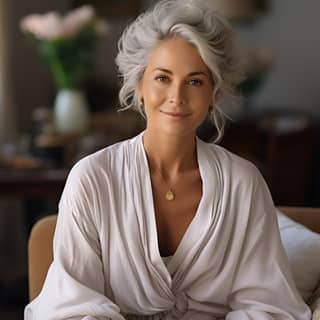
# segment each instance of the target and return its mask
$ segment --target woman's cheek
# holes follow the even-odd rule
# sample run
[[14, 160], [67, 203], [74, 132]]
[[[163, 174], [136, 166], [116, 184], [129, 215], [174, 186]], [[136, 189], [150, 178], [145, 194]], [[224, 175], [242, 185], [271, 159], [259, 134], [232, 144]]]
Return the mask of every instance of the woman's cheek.
[[199, 90], [196, 95], [193, 96], [197, 99], [197, 100], [203, 104], [209, 105], [213, 104], [212, 92], [206, 92]]
[[150, 88], [149, 93], [148, 91], [149, 100], [151, 103], [155, 103], [160, 101], [164, 99], [165, 97], [165, 90], [161, 88], [159, 88], [153, 87], [155, 88]]

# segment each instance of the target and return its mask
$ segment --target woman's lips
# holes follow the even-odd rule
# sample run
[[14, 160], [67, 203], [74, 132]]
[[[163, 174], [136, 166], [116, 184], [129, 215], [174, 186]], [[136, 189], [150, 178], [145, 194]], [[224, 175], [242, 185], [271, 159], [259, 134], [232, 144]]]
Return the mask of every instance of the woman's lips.
[[170, 117], [178, 119], [181, 118], [185, 118], [191, 115], [191, 113], [187, 113], [175, 112], [171, 112], [161, 111], [160, 109], [160, 112]]

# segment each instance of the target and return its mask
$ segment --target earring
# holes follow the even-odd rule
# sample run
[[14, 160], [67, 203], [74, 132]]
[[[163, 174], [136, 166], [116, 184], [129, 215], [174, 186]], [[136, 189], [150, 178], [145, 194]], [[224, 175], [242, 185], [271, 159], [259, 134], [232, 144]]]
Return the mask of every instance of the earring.
[[144, 101], [142, 97], [139, 101], [139, 106], [142, 110], [144, 107]]
[[208, 113], [211, 114], [215, 113], [214, 112], [214, 107], [211, 105], [209, 105]]

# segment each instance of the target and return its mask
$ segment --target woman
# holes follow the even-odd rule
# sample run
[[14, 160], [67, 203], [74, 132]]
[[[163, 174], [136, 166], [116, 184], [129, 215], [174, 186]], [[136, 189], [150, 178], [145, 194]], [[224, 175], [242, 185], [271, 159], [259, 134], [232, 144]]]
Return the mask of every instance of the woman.
[[274, 207], [265, 183], [255, 167], [246, 161], [213, 144], [207, 144], [196, 138], [196, 129], [209, 114], [217, 126], [218, 138], [222, 133], [222, 113], [217, 105], [221, 98], [231, 91], [235, 78], [233, 52], [230, 45], [231, 31], [223, 19], [196, 0], [161, 1], [154, 9], [140, 16], [124, 33], [121, 37], [117, 62], [124, 81], [119, 97], [124, 108], [135, 107], [145, 115], [147, 120], [146, 130], [134, 138], [111, 146], [80, 161], [71, 171], [59, 205], [59, 214], [54, 243], [54, 261], [50, 268], [42, 291], [38, 297], [25, 308], [25, 319], [182, 319], [186, 320], [229, 319], [310, 319], [310, 313], [294, 286], [284, 252], [280, 244]]

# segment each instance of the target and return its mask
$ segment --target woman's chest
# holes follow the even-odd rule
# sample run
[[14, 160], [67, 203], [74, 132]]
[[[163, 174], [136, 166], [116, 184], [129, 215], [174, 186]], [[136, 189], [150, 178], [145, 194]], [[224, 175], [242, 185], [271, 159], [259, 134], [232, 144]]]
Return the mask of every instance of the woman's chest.
[[161, 256], [166, 256], [173, 255], [177, 249], [185, 234], [192, 222], [196, 214], [202, 196], [201, 181], [198, 183], [194, 183], [191, 188], [187, 186], [179, 190], [180, 192], [175, 192], [175, 199], [169, 202], [164, 195], [166, 191], [161, 189], [154, 189], [154, 212], [156, 224], [158, 241], [158, 245]]

